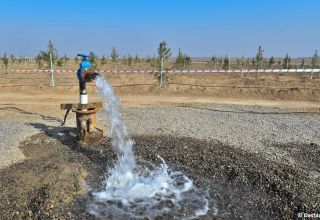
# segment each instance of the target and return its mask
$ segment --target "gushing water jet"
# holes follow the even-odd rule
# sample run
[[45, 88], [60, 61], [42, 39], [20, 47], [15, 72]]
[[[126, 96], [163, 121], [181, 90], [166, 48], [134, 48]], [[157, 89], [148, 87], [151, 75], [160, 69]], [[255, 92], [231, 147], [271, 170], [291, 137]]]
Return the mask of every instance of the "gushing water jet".
[[105, 189], [91, 193], [95, 199], [88, 207], [89, 212], [99, 218], [104, 219], [110, 217], [118, 219], [145, 218], [152, 218], [169, 214], [178, 218], [188, 219], [207, 214], [208, 210], [208, 200], [205, 193], [202, 192], [193, 185], [192, 180], [181, 172], [171, 170], [162, 158], [158, 156], [160, 162], [159, 166], [137, 159], [133, 152], [134, 142], [130, 136], [127, 128], [121, 118], [120, 110], [121, 106], [119, 99], [114, 93], [112, 86], [101, 76], [96, 77], [96, 88], [98, 93], [106, 103], [104, 109], [106, 118], [110, 126], [109, 133], [112, 139], [112, 146], [118, 157], [117, 161], [112, 166], [107, 169], [106, 178], [102, 184]]

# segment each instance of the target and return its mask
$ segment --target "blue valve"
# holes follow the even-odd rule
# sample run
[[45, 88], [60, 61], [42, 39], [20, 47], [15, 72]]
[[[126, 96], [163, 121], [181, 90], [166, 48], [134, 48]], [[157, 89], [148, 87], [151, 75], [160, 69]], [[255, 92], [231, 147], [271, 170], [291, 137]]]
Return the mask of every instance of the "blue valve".
[[88, 59], [89, 58], [94, 58], [90, 55], [80, 54], [77, 54], [77, 56], [82, 57], [82, 60], [80, 64], [79, 68], [77, 72], [77, 76], [79, 81], [83, 81], [82, 74], [82, 73], [88, 69], [92, 69], [93, 65], [92, 64]]

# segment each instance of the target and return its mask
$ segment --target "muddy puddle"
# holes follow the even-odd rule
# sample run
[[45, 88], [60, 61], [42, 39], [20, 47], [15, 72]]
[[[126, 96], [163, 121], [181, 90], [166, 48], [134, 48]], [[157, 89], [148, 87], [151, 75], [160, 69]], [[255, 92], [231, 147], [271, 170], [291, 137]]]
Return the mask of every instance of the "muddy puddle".
[[[291, 164], [280, 161], [267, 161], [263, 155], [255, 154], [215, 141], [206, 141], [189, 138], [166, 136], [134, 136], [135, 143], [135, 153], [138, 157], [138, 161], [148, 161], [155, 165], [160, 165], [159, 155], [163, 158], [172, 170], [181, 171], [191, 179], [196, 187], [207, 194], [209, 211], [206, 216], [198, 217], [202, 219], [240, 218], [251, 219], [287, 219], [297, 218], [297, 213], [320, 213], [320, 176], [319, 159], [320, 151], [319, 146], [312, 144], [298, 144], [292, 143], [285, 145], [272, 144], [272, 147], [287, 153], [291, 159]], [[21, 144], [21, 148], [26, 156], [27, 160], [0, 171], [0, 219], [96, 219], [88, 211], [88, 205], [93, 202], [92, 192], [101, 190], [105, 177], [106, 169], [116, 160], [116, 156], [112, 150], [110, 138], [93, 145], [80, 145], [72, 141], [75, 135], [73, 129], [66, 128], [57, 130], [49, 128], [44, 132], [34, 136]], [[171, 219], [175, 216], [168, 214], [156, 217], [156, 219]], [[117, 218], [106, 211], [104, 219]], [[188, 213], [188, 207], [181, 207], [181, 213]]]

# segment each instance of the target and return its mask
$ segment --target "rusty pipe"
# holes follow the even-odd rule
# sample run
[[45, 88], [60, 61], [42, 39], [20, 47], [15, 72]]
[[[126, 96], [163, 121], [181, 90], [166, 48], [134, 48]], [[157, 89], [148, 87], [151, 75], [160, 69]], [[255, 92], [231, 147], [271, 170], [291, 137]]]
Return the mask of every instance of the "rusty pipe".
[[91, 69], [86, 69], [88, 70], [83, 71], [82, 76], [83, 81], [86, 82], [90, 82], [94, 81], [97, 77], [98, 76], [100, 76], [100, 74]]

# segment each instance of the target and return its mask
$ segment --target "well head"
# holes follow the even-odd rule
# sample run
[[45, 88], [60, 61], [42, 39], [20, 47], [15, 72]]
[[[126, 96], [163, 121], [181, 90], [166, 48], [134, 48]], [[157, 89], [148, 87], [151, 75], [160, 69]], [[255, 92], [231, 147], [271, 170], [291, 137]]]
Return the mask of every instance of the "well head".
[[80, 142], [89, 143], [96, 142], [102, 139], [104, 135], [102, 130], [96, 127], [96, 113], [102, 108], [102, 104], [103, 103], [99, 102], [98, 103], [80, 104], [62, 104], [60, 109], [64, 109], [71, 110], [76, 113], [78, 139]]

